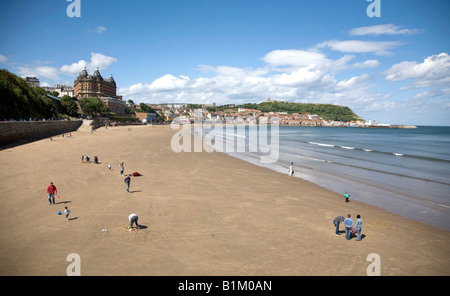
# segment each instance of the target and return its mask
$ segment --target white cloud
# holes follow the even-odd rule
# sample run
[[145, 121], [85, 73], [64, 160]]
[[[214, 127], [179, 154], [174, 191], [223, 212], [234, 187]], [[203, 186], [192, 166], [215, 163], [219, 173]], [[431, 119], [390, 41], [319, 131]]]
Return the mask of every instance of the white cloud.
[[4, 63], [8, 60], [6, 56], [5, 58], [5, 56], [0, 54], [0, 63]]
[[352, 66], [354, 66], [358, 68], [377, 68], [379, 65], [380, 64], [378, 60], [367, 60], [361, 63], [356, 63]]
[[322, 53], [316, 51], [294, 50], [277, 50], [270, 52], [263, 57], [263, 61], [267, 63], [272, 66], [292, 66], [303, 67], [308, 66], [312, 64], [321, 64], [328, 60], [327, 59], [326, 56]]
[[377, 35], [411, 35], [420, 33], [420, 31], [415, 29], [403, 29], [400, 27], [393, 24], [386, 24], [384, 25], [377, 25], [364, 27], [360, 27], [352, 29], [349, 33], [352, 36]]
[[159, 78], [154, 81], [149, 85], [148, 89], [152, 91], [163, 91], [180, 90], [186, 87], [190, 80], [189, 77], [185, 76], [174, 77], [173, 75], [168, 74]]
[[345, 52], [352, 53], [372, 53], [382, 55], [390, 54], [391, 52], [388, 51], [404, 43], [397, 41], [373, 41], [351, 40], [340, 41], [338, 40], [332, 40], [330, 41], [326, 41], [322, 43], [317, 46], [319, 48], [328, 47], [335, 51]]
[[366, 82], [370, 79], [370, 76], [367, 74], [363, 74], [360, 76], [356, 76], [351, 78], [347, 80], [343, 80], [338, 83], [336, 85], [338, 89], [350, 89], [358, 86], [361, 85]]
[[263, 58], [267, 65], [257, 69], [220, 66], [201, 65], [198, 69], [209, 75], [194, 79], [184, 76], [177, 77], [167, 74], [149, 83], [138, 83], [119, 89], [117, 93], [136, 102], [156, 103], [173, 102], [218, 103], [216, 104], [255, 102], [263, 101], [270, 97], [274, 99], [302, 102], [319, 102], [348, 105], [357, 100], [357, 104], [363, 105], [379, 96], [370, 94], [368, 84], [371, 77], [364, 75], [338, 83], [334, 75], [338, 71], [351, 67], [347, 63], [353, 59], [353, 55], [345, 55], [335, 60], [326, 57], [323, 53], [313, 50], [278, 50], [267, 53]]
[[17, 67], [17, 71], [22, 77], [29, 76], [35, 76], [39, 78], [47, 78], [56, 81], [60, 80], [60, 75], [65, 75], [72, 76], [77, 75], [85, 68], [91, 72], [98, 68], [101, 70], [105, 69], [111, 65], [112, 63], [117, 62], [116, 58], [107, 56], [102, 54], [91, 52], [91, 58], [89, 62], [84, 60], [80, 60], [76, 62], [69, 65], [64, 65], [58, 68], [57, 67], [43, 66], [41, 62], [38, 62], [34, 65], [28, 65]]
[[450, 86], [450, 56], [446, 53], [441, 53], [441, 54], [429, 56], [421, 63], [407, 61], [395, 64], [389, 69], [383, 73], [388, 81], [399, 81], [411, 79], [413, 80], [413, 86], [417, 87]]
[[41, 66], [37, 65], [39, 66], [22, 66], [17, 68], [19, 74], [23, 77], [33, 77], [44, 78], [48, 78], [52, 80], [59, 80], [59, 73], [57, 68], [46, 66]]
[[104, 69], [108, 67], [112, 64], [118, 61], [117, 60], [116, 58], [107, 56], [99, 53], [91, 53], [91, 62], [87, 66], [88, 69], [93, 70], [98, 67], [100, 70]]
[[87, 68], [87, 62], [83, 60], [81, 60], [79, 61], [70, 65], [63, 65], [59, 70], [60, 72], [65, 73], [69, 75], [73, 75], [77, 74], [82, 71], [86, 66]]
[[100, 34], [108, 30], [107, 29], [107, 28], [103, 26], [97, 26], [95, 30], [96, 33]]

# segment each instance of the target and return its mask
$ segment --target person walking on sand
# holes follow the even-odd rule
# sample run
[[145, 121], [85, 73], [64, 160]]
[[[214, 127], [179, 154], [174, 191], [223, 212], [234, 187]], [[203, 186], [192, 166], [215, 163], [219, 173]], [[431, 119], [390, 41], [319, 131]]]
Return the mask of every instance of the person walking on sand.
[[336, 228], [335, 235], [338, 236], [340, 235], [339, 230], [339, 224], [344, 221], [344, 217], [342, 216], [338, 216], [333, 220], [333, 224], [334, 224]]
[[110, 172], [111, 170], [111, 164], [109, 162], [108, 166]]
[[294, 175], [294, 166], [293, 162], [291, 162], [289, 170], [289, 175], [292, 176]]
[[350, 214], [348, 214], [348, 217], [344, 220], [345, 232], [346, 236], [346, 240], [350, 240], [352, 232], [351, 232], [353, 225], [353, 221]]
[[47, 192], [49, 204], [50, 206], [52, 203], [55, 204], [55, 194], [57, 194], [57, 189], [54, 185], [53, 182], [51, 182], [47, 189]]
[[123, 176], [124, 168], [124, 163], [123, 161], [120, 165], [120, 172], [121, 176]]
[[139, 228], [138, 221], [138, 215], [133, 213], [129, 215], [129, 223], [130, 221], [129, 231], [132, 231], [133, 229], [133, 224], [136, 224], [136, 227]]
[[344, 196], [346, 204], [348, 201], [349, 203], [349, 198], [350, 196], [347, 191]]
[[129, 195], [130, 192], [129, 191], [131, 179], [131, 175], [127, 175], [125, 179], [124, 178], [124, 182], [125, 182], [127, 186], [126, 191]]
[[358, 213], [357, 218], [356, 225], [357, 237], [357, 241], [361, 241], [361, 237], [362, 223], [362, 219], [360, 215]]
[[71, 212], [66, 205], [65, 208], [64, 212], [66, 220], [69, 221], [69, 215]]

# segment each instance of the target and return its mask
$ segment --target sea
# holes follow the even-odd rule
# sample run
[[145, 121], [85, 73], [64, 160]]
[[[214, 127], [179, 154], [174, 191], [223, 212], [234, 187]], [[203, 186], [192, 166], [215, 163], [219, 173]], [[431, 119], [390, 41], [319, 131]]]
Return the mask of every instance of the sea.
[[[343, 127], [323, 127], [281, 126], [272, 133], [270, 127], [263, 131], [246, 126], [244, 134], [242, 129], [224, 129], [223, 140], [234, 139], [230, 143], [236, 147], [246, 145], [245, 151], [233, 149], [224, 152], [232, 156], [256, 165], [268, 168], [282, 174], [288, 174], [289, 165], [293, 163], [295, 172], [293, 177], [307, 180], [337, 193], [343, 197], [347, 191], [350, 195], [350, 201], [355, 200], [369, 204], [413, 220], [419, 221], [437, 228], [450, 231], [450, 127], [426, 126], [419, 126], [415, 129]], [[261, 162], [261, 156], [269, 153], [267, 149], [249, 149], [251, 142], [255, 135], [267, 137], [269, 147], [272, 140], [278, 147], [278, 153], [272, 162], [266, 163]]]

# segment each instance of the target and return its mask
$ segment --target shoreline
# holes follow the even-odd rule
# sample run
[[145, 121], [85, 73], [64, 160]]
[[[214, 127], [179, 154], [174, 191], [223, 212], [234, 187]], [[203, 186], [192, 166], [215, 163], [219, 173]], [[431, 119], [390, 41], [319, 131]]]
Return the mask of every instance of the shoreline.
[[[69, 262], [65, 260], [69, 253], [79, 253], [82, 261], [82, 275], [165, 275], [366, 275], [368, 254], [379, 253], [381, 260], [381, 275], [448, 275], [450, 271], [449, 233], [357, 201], [346, 204], [341, 196], [308, 181], [283, 175], [219, 152], [176, 153], [171, 150], [170, 139], [179, 130], [170, 130], [168, 126], [141, 126], [128, 130], [117, 128], [99, 129], [92, 134], [86, 131], [73, 132], [71, 138], [59, 138], [53, 141], [43, 140], [0, 151], [5, 168], [1, 173], [1, 218], [0, 275], [64, 275]], [[363, 241], [346, 241], [343, 235], [335, 236], [332, 221], [336, 215], [363, 215]], [[138, 170], [143, 176], [132, 178], [131, 193], [127, 196], [118, 165], [121, 161], [125, 161], [125, 173]], [[50, 181], [54, 182], [61, 197], [57, 205], [48, 206], [44, 190]], [[136, 211], [144, 228], [131, 233], [127, 231], [128, 215]], [[80, 155], [99, 155], [100, 165], [80, 163]], [[55, 213], [66, 204], [74, 219], [67, 222]], [[108, 162], [112, 162], [112, 172], [107, 169]], [[20, 194], [15, 188], [20, 183]]]
[[[427, 200], [421, 200], [411, 196], [403, 195], [409, 200], [404, 204], [400, 204], [397, 200], [386, 199], [380, 200], [375, 197], [380, 192], [384, 192], [389, 195], [390, 194], [397, 198], [396, 195], [402, 196], [402, 194], [393, 192], [385, 188], [377, 187], [373, 189], [378, 191], [365, 197], [365, 199], [352, 197], [351, 200], [360, 202], [386, 211], [393, 214], [398, 215], [407, 219], [423, 223], [431, 227], [449, 232], [450, 230], [449, 225], [442, 221], [443, 209], [440, 207], [449, 208], [446, 205]], [[297, 178], [303, 181], [309, 182], [324, 189], [329, 190], [339, 196], [349, 188], [348, 182], [353, 182], [352, 195], [358, 195], [358, 193], [365, 192], [372, 185], [361, 185], [358, 181], [346, 180], [346, 185], [341, 185], [334, 179], [333, 181], [327, 180], [323, 181], [315, 176], [311, 176], [306, 172], [300, 173], [300, 170], [296, 170], [296, 174], [292, 178]], [[268, 169], [278, 174], [286, 175], [287, 168], [280, 165], [274, 167], [259, 165], [250, 161], [230, 153], [222, 152], [240, 160], [257, 166], [263, 168]], [[429, 219], [422, 215], [417, 214], [426, 209], [431, 211]], [[332, 175], [335, 178], [340, 176]], [[324, 174], [330, 174], [328, 171]], [[405, 204], [409, 207], [405, 208]], [[300, 167], [297, 164], [296, 168]], [[435, 220], [439, 218], [441, 220]]]

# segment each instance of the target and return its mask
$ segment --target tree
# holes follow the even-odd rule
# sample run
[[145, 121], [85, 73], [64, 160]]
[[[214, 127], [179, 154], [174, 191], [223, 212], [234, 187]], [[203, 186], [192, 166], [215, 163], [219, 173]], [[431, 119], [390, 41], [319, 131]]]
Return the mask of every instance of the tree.
[[83, 98], [80, 100], [80, 104], [83, 114], [90, 116], [105, 116], [109, 115], [109, 110], [106, 105], [102, 102], [102, 100], [96, 97], [90, 97], [88, 98]]
[[32, 87], [23, 79], [5, 69], [0, 69], [0, 119], [15, 119], [42, 118], [52, 118], [56, 113], [56, 108], [52, 101], [46, 96], [46, 92], [41, 87]]
[[62, 108], [62, 113], [69, 115], [74, 117], [79, 115], [78, 112], [78, 107], [77, 105], [71, 97], [67, 95], [64, 95], [60, 100]]

